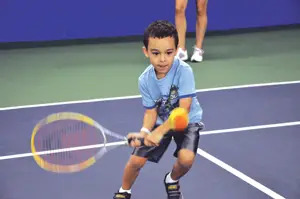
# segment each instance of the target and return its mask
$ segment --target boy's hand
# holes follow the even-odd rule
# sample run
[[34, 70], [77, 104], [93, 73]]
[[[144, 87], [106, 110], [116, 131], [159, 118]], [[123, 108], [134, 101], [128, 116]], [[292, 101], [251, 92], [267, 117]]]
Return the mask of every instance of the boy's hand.
[[140, 138], [145, 138], [145, 134], [143, 133], [130, 133], [127, 135], [127, 139], [131, 139], [133, 140], [129, 143], [131, 147], [137, 147], [141, 146], [142, 143], [141, 142], [139, 139]]
[[147, 134], [149, 135], [145, 136], [144, 141], [145, 145], [148, 146], [159, 146], [159, 144], [163, 136], [158, 133], [150, 133], [152, 134]]

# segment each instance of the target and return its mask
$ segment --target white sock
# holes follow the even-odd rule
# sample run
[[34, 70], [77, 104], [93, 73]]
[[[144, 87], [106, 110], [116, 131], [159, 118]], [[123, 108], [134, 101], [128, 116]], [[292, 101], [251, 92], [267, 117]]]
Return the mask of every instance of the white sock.
[[121, 187], [119, 190], [120, 193], [122, 193], [126, 192], [130, 194], [131, 194], [131, 189], [127, 190], [125, 190]]
[[179, 181], [177, 180], [173, 180], [171, 177], [171, 171], [167, 176], [165, 181], [167, 182], [165, 183], [175, 183]]

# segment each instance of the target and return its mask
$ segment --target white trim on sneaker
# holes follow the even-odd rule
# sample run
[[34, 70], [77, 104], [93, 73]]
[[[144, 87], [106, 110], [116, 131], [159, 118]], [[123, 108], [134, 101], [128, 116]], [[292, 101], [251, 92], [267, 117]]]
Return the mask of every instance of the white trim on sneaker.
[[199, 62], [202, 62], [203, 60], [203, 58], [204, 50], [200, 48], [197, 48], [195, 45], [194, 49], [193, 56], [192, 54], [191, 61]]
[[177, 58], [183, 61], [189, 60], [188, 59], [188, 55], [187, 50], [183, 50], [182, 48], [178, 48], [178, 50], [176, 56]]

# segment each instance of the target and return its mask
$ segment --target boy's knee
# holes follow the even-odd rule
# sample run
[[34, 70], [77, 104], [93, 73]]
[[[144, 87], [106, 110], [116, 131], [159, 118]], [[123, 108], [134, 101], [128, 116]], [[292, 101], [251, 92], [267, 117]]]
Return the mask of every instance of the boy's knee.
[[195, 156], [194, 152], [193, 152], [189, 150], [184, 149], [180, 151], [178, 158], [178, 162], [182, 167], [187, 168], [191, 168], [193, 164], [195, 157]]
[[127, 164], [128, 164], [128, 166], [136, 170], [140, 170], [145, 164], [147, 160], [147, 159], [142, 157], [132, 156], [129, 160]]

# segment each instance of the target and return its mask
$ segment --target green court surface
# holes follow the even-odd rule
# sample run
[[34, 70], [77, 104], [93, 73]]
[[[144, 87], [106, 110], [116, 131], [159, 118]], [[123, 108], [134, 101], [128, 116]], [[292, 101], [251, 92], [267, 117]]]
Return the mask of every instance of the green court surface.
[[[142, 53], [142, 41], [140, 42], [131, 42], [79, 45], [69, 46], [4, 50], [0, 50], [0, 107], [5, 107], [34, 104], [112, 97], [138, 95], [137, 78], [149, 63]], [[205, 40], [205, 61], [201, 63], [190, 63], [195, 73], [196, 85], [197, 89], [272, 82], [300, 80], [300, 29], [280, 29], [282, 30], [211, 36], [207, 36]], [[191, 54], [194, 38], [188, 38], [187, 47]]]

